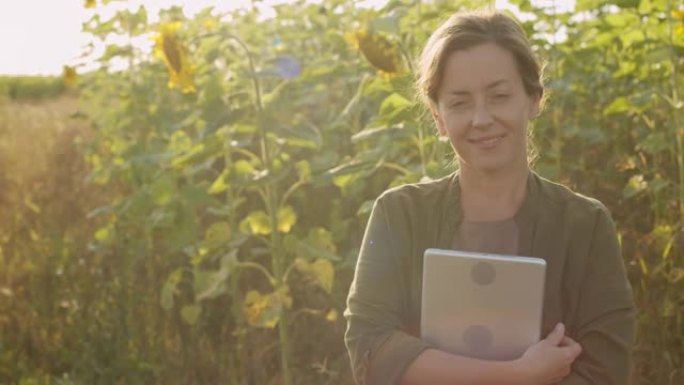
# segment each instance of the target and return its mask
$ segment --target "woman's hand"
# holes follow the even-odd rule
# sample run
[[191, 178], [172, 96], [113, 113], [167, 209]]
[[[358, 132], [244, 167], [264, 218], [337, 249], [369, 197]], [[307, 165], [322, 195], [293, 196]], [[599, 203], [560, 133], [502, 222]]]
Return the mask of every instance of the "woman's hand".
[[570, 372], [571, 365], [582, 351], [581, 345], [565, 335], [565, 326], [560, 322], [549, 334], [546, 338], [527, 349], [521, 358], [516, 361], [519, 367], [530, 379], [530, 384], [537, 385], [545, 385], [557, 383], [567, 376]]

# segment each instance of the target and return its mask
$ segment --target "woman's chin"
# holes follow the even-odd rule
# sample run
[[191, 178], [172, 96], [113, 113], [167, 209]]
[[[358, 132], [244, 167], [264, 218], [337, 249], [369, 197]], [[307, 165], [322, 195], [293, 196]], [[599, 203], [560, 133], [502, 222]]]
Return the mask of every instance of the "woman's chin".
[[515, 162], [514, 160], [506, 159], [494, 159], [490, 157], [490, 158], [474, 160], [465, 163], [465, 166], [474, 171], [485, 174], [494, 174], [507, 173], [514, 170], [519, 166], [526, 166], [526, 162]]

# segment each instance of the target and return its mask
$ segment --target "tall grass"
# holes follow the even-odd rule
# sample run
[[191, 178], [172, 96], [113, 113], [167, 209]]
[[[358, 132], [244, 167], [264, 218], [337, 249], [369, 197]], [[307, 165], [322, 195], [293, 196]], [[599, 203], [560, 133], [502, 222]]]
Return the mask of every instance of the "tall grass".
[[53, 99], [62, 95], [69, 93], [69, 89], [65, 84], [61, 77], [24, 76], [0, 76], [0, 100], [7, 99], [18, 101], [25, 101], [45, 99]]
[[70, 370], [68, 362], [74, 358], [64, 354], [66, 347], [79, 344], [82, 318], [76, 316], [80, 304], [75, 300], [87, 287], [66, 279], [71, 271], [78, 270], [87, 275], [89, 269], [93, 268], [92, 261], [87, 261], [87, 245], [92, 225], [85, 220], [88, 208], [98, 199], [96, 189], [87, 184], [85, 163], [77, 144], [87, 136], [88, 124], [72, 117], [77, 111], [76, 100], [71, 97], [58, 97], [36, 102], [6, 101], [0, 105], [0, 214], [0, 383], [43, 383], [44, 377]]

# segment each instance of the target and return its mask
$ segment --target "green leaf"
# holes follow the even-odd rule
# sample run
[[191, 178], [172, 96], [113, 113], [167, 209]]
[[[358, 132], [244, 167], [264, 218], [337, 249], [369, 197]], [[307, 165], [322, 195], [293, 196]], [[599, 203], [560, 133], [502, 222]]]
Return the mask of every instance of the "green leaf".
[[205, 231], [204, 242], [205, 246], [210, 249], [214, 249], [222, 246], [231, 239], [231, 230], [230, 226], [227, 222], [223, 221], [214, 223]]
[[182, 306], [181, 313], [181, 317], [187, 324], [191, 325], [195, 325], [197, 322], [201, 313], [201, 306], [197, 304], [193, 304], [189, 305]]
[[226, 168], [214, 181], [209, 188], [209, 194], [219, 194], [227, 190], [230, 185], [226, 181], [226, 180], [230, 174], [230, 169]]
[[612, 27], [617, 29], [626, 27], [631, 25], [635, 25], [634, 23], [638, 22], [637, 16], [624, 12], [618, 13], [612, 13], [605, 16], [605, 21]]
[[196, 301], [200, 301], [215, 298], [223, 294], [227, 291], [226, 285], [230, 270], [228, 265], [221, 267], [219, 270], [213, 271], [202, 270], [197, 267], [194, 271], [194, 289]]
[[305, 160], [301, 160], [296, 163], [295, 166], [296, 167], [299, 178], [300, 181], [305, 182], [309, 182], [311, 179], [311, 167], [309, 162]]
[[[280, 318], [282, 311], [288, 300], [287, 298], [281, 298], [283, 293], [276, 292], [264, 295], [254, 289], [247, 293], [243, 303], [243, 310], [248, 324], [252, 326], [257, 326], [272, 329], [276, 326]], [[291, 304], [291, 297], [288, 302]]]
[[588, 11], [596, 9], [605, 4], [605, 0], [576, 0], [575, 12]]
[[627, 98], [623, 96], [619, 96], [621, 97], [616, 98], [612, 103], [603, 110], [603, 115], [606, 116], [622, 113], [629, 111], [631, 107], [631, 104]]
[[351, 138], [352, 142], [356, 143], [370, 138], [373, 138], [379, 135], [392, 134], [403, 131], [405, 127], [399, 126], [382, 126], [378, 127], [373, 127], [367, 128], [355, 134]]
[[165, 233], [165, 237], [167, 240], [170, 251], [177, 251], [189, 245], [194, 244], [200, 239], [201, 235], [198, 228], [198, 222], [194, 210], [190, 207], [186, 205], [178, 208], [175, 218], [175, 225], [168, 229]]
[[181, 153], [189, 151], [192, 149], [192, 141], [190, 137], [182, 130], [177, 130], [179, 131], [174, 132], [171, 136], [170, 142], [168, 146], [169, 151], [175, 154], [177, 153]]
[[634, 8], [638, 7], [640, 0], [613, 0], [612, 3], [613, 3], [621, 8]]
[[172, 200], [174, 196], [176, 189], [176, 183], [175, 179], [172, 175], [168, 174], [163, 174], [162, 176], [154, 181], [150, 187], [150, 192], [153, 198], [155, 204], [161, 206], [169, 204]]
[[414, 103], [413, 103], [398, 93], [393, 93], [384, 99], [380, 107], [380, 111], [379, 118], [383, 121], [390, 122], [394, 122], [402, 120], [406, 117], [406, 113], [413, 107]]
[[105, 62], [109, 61], [119, 56], [126, 58], [132, 55], [133, 51], [130, 46], [120, 46], [111, 44], [106, 47], [104, 54], [97, 61]]
[[234, 170], [236, 177], [240, 178], [245, 179], [249, 178], [255, 171], [255, 167], [249, 162], [243, 159], [237, 161], [232, 165], [232, 169]]
[[629, 47], [636, 43], [644, 42], [646, 38], [644, 32], [640, 30], [633, 30], [626, 33], [620, 34], [620, 39], [625, 47]]
[[178, 268], [168, 276], [162, 288], [161, 296], [160, 301], [161, 306], [164, 310], [168, 311], [172, 309], [174, 305], [174, 293], [178, 284], [182, 278], [182, 269]]
[[648, 184], [645, 180], [643, 175], [638, 174], [631, 177], [626, 185], [623, 190], [623, 196], [626, 198], [630, 198], [646, 190], [648, 186]]
[[312, 263], [307, 262], [304, 258], [299, 257], [295, 259], [294, 264], [295, 268], [310, 279], [315, 284], [328, 293], [331, 293], [333, 285], [334, 275], [335, 271], [331, 261], [325, 258], [318, 258]]
[[189, 151], [173, 159], [171, 163], [173, 167], [178, 169], [190, 166], [199, 163], [211, 158], [221, 155], [223, 150], [223, 144], [219, 141], [214, 138], [206, 143], [200, 143], [192, 147]]
[[373, 19], [370, 23], [371, 28], [375, 31], [389, 33], [387, 34], [396, 35], [400, 33], [399, 24], [399, 18], [396, 16], [387, 16]]
[[660, 175], [656, 175], [649, 183], [649, 188], [654, 194], [659, 192], [663, 189], [671, 185], [671, 182], [662, 178]]
[[170, 285], [168, 282], [163, 285], [160, 302], [161, 306], [164, 310], [168, 311], [172, 309], [174, 305], [173, 290], [174, 292], [175, 286]]
[[215, 204], [216, 202], [207, 191], [206, 184], [202, 182], [190, 184], [185, 184], [180, 190], [180, 195], [185, 203], [189, 204], [191, 206], [201, 206]]
[[334, 275], [334, 268], [330, 260], [322, 258], [320, 258], [311, 264], [311, 273], [314, 278], [317, 285], [324, 289], [327, 293], [331, 293], [333, 285]]
[[670, 149], [672, 144], [670, 139], [667, 133], [663, 132], [655, 131], [657, 132], [652, 132], [644, 139], [639, 142], [635, 147], [639, 150], [644, 151], [650, 154], [656, 154], [666, 150]]
[[392, 92], [393, 88], [391, 83], [386, 78], [382, 77], [376, 77], [371, 80], [364, 83], [363, 86], [363, 96], [371, 98], [377, 98], [381, 94], [389, 92]]
[[258, 211], [253, 211], [243, 220], [248, 226], [249, 230], [251, 234], [260, 235], [269, 235], [272, 231], [269, 215], [265, 212], [260, 210]]
[[332, 235], [329, 231], [324, 228], [318, 227], [310, 229], [308, 235], [306, 239], [306, 243], [311, 246], [318, 249], [332, 252], [336, 252], [336, 246], [333, 241]]
[[614, 78], [619, 78], [621, 77], [630, 75], [636, 71], [638, 67], [636, 63], [631, 61], [622, 61], [620, 64], [619, 68], [613, 75]]
[[358, 180], [359, 174], [343, 174], [345, 175], [336, 176], [333, 181], [334, 185], [343, 190], [349, 185]]
[[96, 231], [94, 236], [97, 241], [101, 242], [105, 242], [111, 238], [112, 236], [112, 230], [111, 225], [107, 225], [107, 226], [101, 228]]
[[286, 235], [283, 240], [283, 246], [285, 247], [286, 251], [299, 257], [303, 257], [307, 260], [312, 260], [316, 258], [323, 258], [331, 260], [339, 260], [339, 257], [336, 252], [336, 247], [332, 241], [332, 237], [327, 230], [321, 229], [325, 234], [312, 235], [312, 233], [317, 233], [316, 229], [312, 229], [305, 240], [298, 239], [295, 235], [291, 234]]
[[653, 10], [653, 4], [651, 0], [641, 0], [639, 4], [638, 11], [640, 14], [645, 15], [650, 14]]
[[277, 215], [278, 226], [277, 227], [278, 231], [284, 233], [288, 233], [296, 222], [297, 216], [294, 210], [291, 206], [287, 206], [279, 209]]

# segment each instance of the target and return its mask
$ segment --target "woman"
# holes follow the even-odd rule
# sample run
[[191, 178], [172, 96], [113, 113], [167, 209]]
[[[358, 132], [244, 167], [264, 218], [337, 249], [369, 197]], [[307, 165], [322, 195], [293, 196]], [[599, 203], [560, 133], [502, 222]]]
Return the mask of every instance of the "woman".
[[[356, 380], [361, 384], [438, 384], [515, 384], [534, 385], [627, 384], [634, 323], [634, 303], [619, 249], [615, 227], [606, 208], [601, 203], [546, 180], [530, 170], [528, 162], [527, 125], [540, 111], [543, 96], [542, 71], [519, 24], [502, 13], [470, 13], [454, 15], [432, 34], [421, 56], [418, 90], [431, 112], [440, 135], [448, 137], [460, 164], [457, 172], [441, 180], [398, 187], [384, 192], [375, 203], [363, 241], [345, 313], [348, 323], [345, 339]], [[546, 259], [547, 267], [542, 334], [545, 338], [528, 349], [519, 359], [505, 362], [486, 361], [459, 356], [435, 349], [420, 339], [420, 323], [423, 251], [430, 247], [533, 256]]]

